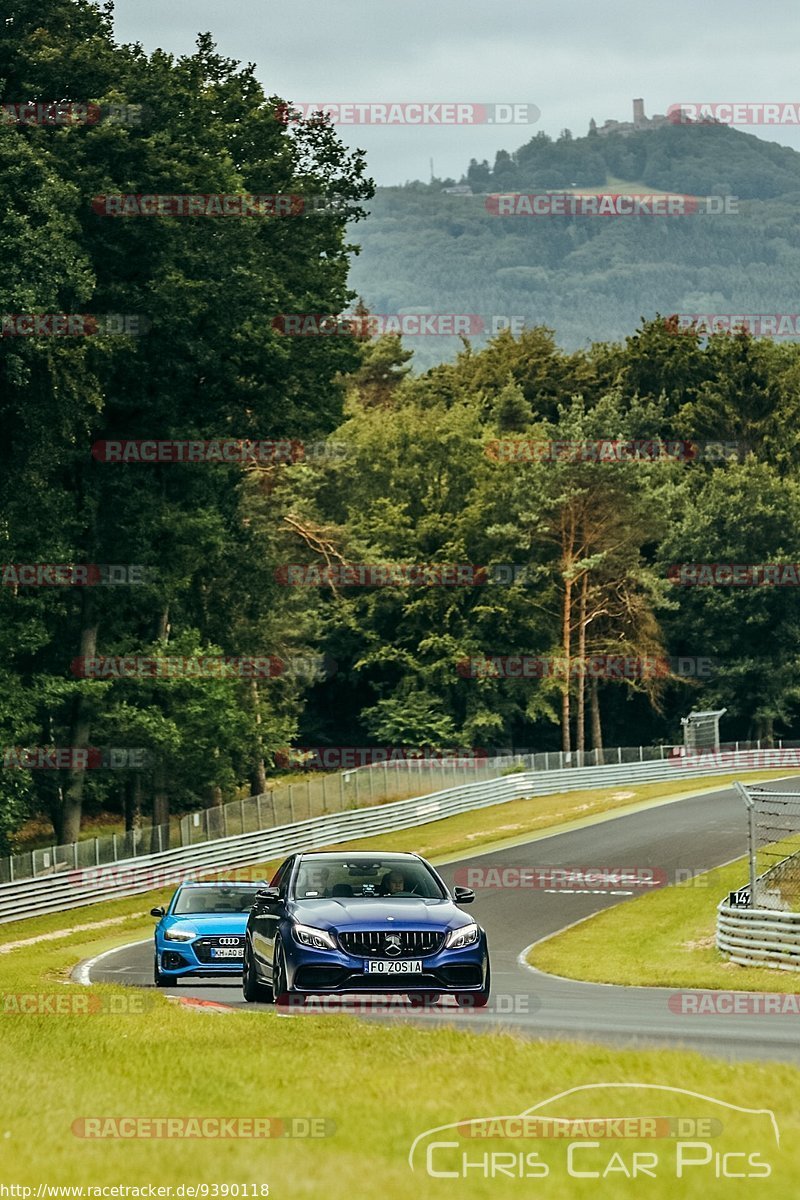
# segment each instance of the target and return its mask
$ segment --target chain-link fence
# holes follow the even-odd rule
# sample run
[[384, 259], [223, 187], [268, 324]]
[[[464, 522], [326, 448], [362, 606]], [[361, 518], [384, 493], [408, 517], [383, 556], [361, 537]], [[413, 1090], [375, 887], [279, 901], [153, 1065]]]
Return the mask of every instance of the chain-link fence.
[[770, 791], [763, 788], [736, 783], [747, 807], [748, 821], [749, 892], [750, 907], [772, 909], [790, 912], [800, 912], [800, 791]]
[[[277, 783], [264, 793], [185, 814], [176, 829], [175, 824], [142, 828], [67, 844], [34, 849], [0, 860], [0, 883], [57, 875], [65, 871], [100, 866], [174, 848], [275, 827], [325, 815], [426, 794], [459, 784], [484, 781], [511, 770], [553, 771], [576, 768], [666, 760], [681, 761], [687, 753], [684, 746], [660, 745], [653, 747], [619, 747], [587, 751], [498, 752], [490, 757], [466, 756], [462, 758], [422, 757], [398, 758], [346, 770], [336, 774], [319, 774], [291, 784]], [[719, 760], [720, 772], [731, 770], [736, 764], [725, 760], [725, 753], [762, 748], [761, 741], [723, 743]], [[777, 746], [788, 748], [800, 745], [796, 742], [779, 742]]]

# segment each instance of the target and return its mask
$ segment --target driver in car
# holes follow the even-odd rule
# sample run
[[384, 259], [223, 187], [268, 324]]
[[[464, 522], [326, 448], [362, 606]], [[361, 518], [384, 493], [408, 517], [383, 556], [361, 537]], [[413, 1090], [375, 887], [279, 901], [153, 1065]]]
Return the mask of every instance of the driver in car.
[[402, 873], [397, 870], [391, 870], [384, 878], [381, 891], [385, 895], [393, 895], [406, 892], [406, 882]]

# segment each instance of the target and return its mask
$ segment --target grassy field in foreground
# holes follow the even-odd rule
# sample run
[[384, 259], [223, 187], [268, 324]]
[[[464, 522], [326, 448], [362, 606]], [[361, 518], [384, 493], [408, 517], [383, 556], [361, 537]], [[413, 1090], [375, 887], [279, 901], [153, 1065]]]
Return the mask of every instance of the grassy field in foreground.
[[[468, 812], [398, 832], [341, 844], [340, 848], [415, 851], [432, 860], [480, 849], [509, 838], [538, 833], [565, 823], [623, 810], [633, 805], [674, 795], [718, 788], [729, 784], [735, 779], [755, 781], [787, 776], [785, 770], [736, 774], [635, 785], [623, 790], [617, 787], [560, 793], [550, 796], [527, 798]], [[146, 915], [151, 907], [163, 903], [175, 888], [165, 885], [143, 895], [89, 905], [69, 911], [0, 924], [0, 954], [4, 943], [60, 931], [71, 926], [114, 921], [118, 931], [117, 944], [123, 943], [130, 934], [144, 934], [152, 928], [153, 920]], [[280, 860], [240, 869], [239, 878], [268, 878]]]
[[744, 885], [747, 880], [747, 859], [735, 863], [623, 903], [598, 914], [534, 946], [527, 956], [530, 963], [541, 970], [581, 980], [628, 985], [791, 992], [800, 992], [800, 972], [742, 967], [728, 961], [715, 947], [716, 905], [728, 892]]
[[[718, 1178], [713, 1154], [746, 1150], [772, 1165], [771, 1195], [800, 1195], [800, 1112], [796, 1106], [800, 1070], [780, 1064], [729, 1064], [688, 1053], [621, 1051], [587, 1045], [523, 1041], [509, 1035], [473, 1033], [466, 1014], [461, 1029], [420, 1028], [396, 1019], [388, 1026], [336, 1015], [285, 1016], [269, 1012], [221, 1014], [181, 1008], [155, 992], [104, 986], [89, 991], [64, 982], [76, 956], [94, 954], [100, 946], [86, 936], [64, 943], [44, 943], [0, 957], [0, 984], [4, 1008], [0, 1041], [0, 1182], [30, 1185], [269, 1184], [271, 1198], [351, 1200], [366, 1186], [371, 1195], [405, 1200], [405, 1196], [482, 1198], [527, 1195], [618, 1200], [643, 1194], [662, 1200], [677, 1190], [686, 1198], [752, 1196], [754, 1180]], [[570, 1178], [565, 1141], [455, 1139], [458, 1148], [434, 1152], [433, 1169], [460, 1169], [462, 1150], [474, 1165], [464, 1178], [433, 1178], [425, 1172], [425, 1141], [413, 1175], [407, 1161], [412, 1142], [427, 1129], [475, 1118], [519, 1113], [574, 1086], [607, 1086], [549, 1104], [543, 1114], [570, 1118], [630, 1116], [718, 1118], [725, 1128], [707, 1140], [709, 1161], [676, 1181], [675, 1138], [609, 1141], [579, 1149], [574, 1169], [603, 1172], [616, 1151], [620, 1157], [605, 1178]], [[87, 1140], [73, 1133], [74, 1122], [93, 1117], [319, 1117], [335, 1124], [335, 1132], [318, 1139]], [[104, 1003], [147, 1004], [145, 1011], [79, 1015], [9, 1015], [9, 998], [20, 993], [100, 998]], [[487, 1177], [487, 1154], [517, 1155], [537, 1152], [549, 1171], [547, 1178]], [[681, 1088], [746, 1109], [774, 1109], [782, 1138], [778, 1147], [768, 1118], [736, 1112], [684, 1094], [608, 1087], [623, 1082]], [[631, 1166], [633, 1151], [658, 1155], [657, 1178], [627, 1180], [618, 1162]]]
[[[228, 1014], [183, 1008], [154, 991], [103, 985], [88, 990], [67, 982], [75, 962], [149, 931], [153, 922], [141, 915], [161, 893], [0, 927], [0, 1080], [0, 1183], [72, 1185], [238, 1185], [249, 1184], [248, 1195], [295, 1198], [350, 1200], [364, 1188], [383, 1197], [489, 1197], [532, 1194], [583, 1199], [649, 1196], [661, 1200], [679, 1190], [684, 1198], [752, 1196], [755, 1179], [723, 1178], [723, 1153], [745, 1151], [756, 1156], [748, 1169], [761, 1178], [770, 1163], [773, 1196], [800, 1194], [800, 1116], [796, 1104], [800, 1070], [781, 1064], [729, 1064], [688, 1053], [624, 1051], [582, 1044], [523, 1041], [508, 1034], [477, 1034], [466, 1011], [459, 1028], [418, 1027], [396, 1017], [386, 1026], [344, 1016], [245, 1012]], [[424, 1143], [413, 1174], [407, 1162], [411, 1144], [425, 1129], [473, 1118], [517, 1114], [572, 1087], [598, 1088], [548, 1105], [546, 1116], [647, 1116], [720, 1119], [723, 1126], [692, 1157], [705, 1160], [676, 1181], [676, 1138], [602, 1141], [598, 1147], [579, 1146], [573, 1169], [599, 1173], [587, 1179], [570, 1176], [565, 1140], [455, 1140], [455, 1149], [435, 1150], [434, 1170], [463, 1170], [462, 1150], [467, 1153], [466, 1177], [434, 1178], [426, 1172]], [[444, 856], [674, 792], [675, 782], [615, 792], [609, 789], [511, 803], [438, 822], [376, 841]], [[324, 1118], [337, 1128], [318, 1139], [89, 1140], [76, 1135], [74, 1122], [91, 1117]], [[768, 1118], [722, 1108], [707, 1099], [611, 1086], [625, 1082], [683, 1089], [746, 1109], [773, 1109], [782, 1135], [779, 1148]], [[16, 1014], [20, 994], [35, 1004], [103, 1005], [103, 1012]], [[646, 1155], [656, 1178], [630, 1178], [633, 1151]], [[49, 932], [60, 936], [12, 949], [12, 940]], [[719, 786], [720, 780], [686, 781], [686, 789]], [[546, 1177], [520, 1178], [520, 1173], [548, 1168]], [[703, 1136], [686, 1127], [683, 1136], [697, 1142]], [[120, 923], [98, 927], [94, 921], [111, 917]], [[745, 1170], [742, 1159], [734, 1159], [729, 1170]]]

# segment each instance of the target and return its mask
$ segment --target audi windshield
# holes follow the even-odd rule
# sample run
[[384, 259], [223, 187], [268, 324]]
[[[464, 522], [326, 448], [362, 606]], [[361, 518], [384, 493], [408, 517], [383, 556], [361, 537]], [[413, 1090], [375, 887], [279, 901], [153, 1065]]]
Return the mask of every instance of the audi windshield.
[[225, 913], [239, 913], [248, 912], [253, 905], [258, 887], [196, 887], [188, 886], [181, 889], [176, 901], [172, 915], [195, 915]]

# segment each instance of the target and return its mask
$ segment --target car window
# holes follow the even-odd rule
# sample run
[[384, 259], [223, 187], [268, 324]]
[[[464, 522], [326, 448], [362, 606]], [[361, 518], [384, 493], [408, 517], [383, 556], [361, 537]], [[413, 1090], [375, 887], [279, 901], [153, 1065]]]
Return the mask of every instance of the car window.
[[234, 886], [214, 888], [186, 886], [180, 890], [173, 911], [173, 915], [193, 915], [235, 913], [247, 913], [252, 907], [258, 887], [254, 886]]
[[278, 869], [271, 881], [270, 886], [279, 888], [281, 896], [285, 896], [289, 880], [294, 859], [290, 858], [283, 863]]
[[313, 900], [325, 898], [401, 899], [443, 899], [445, 894], [434, 876], [421, 861], [386, 858], [364, 861], [328, 856], [314, 857], [301, 861], [293, 889], [294, 898], [300, 900]]

